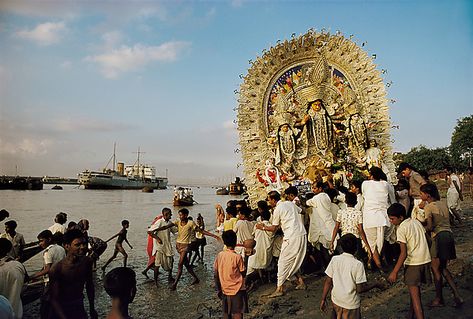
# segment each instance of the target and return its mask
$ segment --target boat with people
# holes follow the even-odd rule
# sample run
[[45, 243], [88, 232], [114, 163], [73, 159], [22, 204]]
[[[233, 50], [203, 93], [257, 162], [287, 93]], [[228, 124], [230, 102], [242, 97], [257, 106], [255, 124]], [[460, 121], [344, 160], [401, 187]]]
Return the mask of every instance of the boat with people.
[[246, 187], [242, 180], [241, 181], [240, 177], [236, 177], [234, 182], [230, 183], [229, 187], [229, 194], [232, 195], [240, 195], [246, 192]]
[[[92, 171], [86, 170], [78, 174], [78, 183], [86, 189], [141, 189], [145, 188], [160, 189], [166, 189], [168, 181], [167, 177], [156, 177], [156, 170], [154, 166], [147, 165], [140, 163], [140, 149], [138, 149], [136, 162], [132, 165], [126, 165], [122, 162], [116, 162], [115, 145], [114, 146], [114, 151], [112, 156], [105, 168], [101, 171]], [[107, 168], [111, 161], [113, 161], [112, 169]], [[117, 168], [115, 170], [115, 162]]]
[[216, 190], [216, 195], [228, 195], [229, 193], [229, 189], [226, 187], [221, 187]]
[[173, 205], [176, 206], [191, 206], [195, 204], [193, 203], [196, 203], [193, 198], [193, 193], [191, 188], [187, 187], [178, 187], [174, 189]]

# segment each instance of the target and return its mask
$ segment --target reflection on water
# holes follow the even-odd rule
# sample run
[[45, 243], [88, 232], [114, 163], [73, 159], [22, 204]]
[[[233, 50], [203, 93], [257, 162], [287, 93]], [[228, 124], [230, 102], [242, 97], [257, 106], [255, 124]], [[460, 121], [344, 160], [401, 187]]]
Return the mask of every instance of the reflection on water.
[[[221, 245], [211, 238], [207, 238], [207, 245], [205, 250], [204, 263], [197, 263], [195, 270], [201, 281], [198, 285], [189, 286], [193, 278], [184, 270], [176, 291], [169, 291], [167, 281], [167, 273], [162, 273], [157, 288], [152, 279], [146, 279], [141, 273], [147, 264], [146, 245], [147, 228], [156, 215], [160, 214], [162, 207], [170, 207], [173, 212], [173, 220], [177, 218], [178, 208], [172, 208], [173, 190], [159, 190], [149, 194], [134, 190], [84, 190], [67, 184], [62, 191], [49, 189], [54, 185], [46, 185], [43, 191], [20, 191], [4, 190], [0, 191], [0, 205], [10, 212], [10, 218], [18, 222], [17, 231], [23, 234], [27, 242], [36, 240], [36, 235], [53, 224], [55, 215], [60, 211], [67, 212], [69, 221], [78, 221], [83, 218], [90, 220], [89, 234], [106, 240], [121, 230], [121, 220], [129, 219], [128, 239], [134, 249], [124, 246], [129, 255], [128, 264], [137, 272], [138, 288], [135, 300], [131, 307], [131, 315], [137, 318], [169, 318], [173, 317], [188, 318], [188, 313], [196, 310], [199, 304], [216, 299], [213, 285], [213, 261], [217, 252], [221, 250]], [[205, 219], [206, 229], [213, 232], [215, 228], [215, 204], [219, 203], [223, 205], [230, 199], [240, 198], [232, 196], [217, 196], [213, 188], [193, 188], [195, 200], [200, 204], [189, 207], [190, 215], [195, 218], [199, 212]], [[104, 291], [102, 281], [103, 275], [100, 270], [95, 274], [96, 284], [96, 303], [100, 318], [104, 317], [109, 307], [109, 298]], [[37, 255], [26, 264], [29, 273], [39, 270], [42, 265], [41, 256]], [[99, 268], [113, 253], [114, 242], [112, 241], [98, 263]], [[36, 318], [36, 307], [26, 307], [24, 318]], [[123, 260], [120, 255], [106, 268], [109, 270], [122, 265]], [[177, 254], [174, 265], [174, 274], [177, 266]], [[148, 271], [151, 278], [153, 271]]]

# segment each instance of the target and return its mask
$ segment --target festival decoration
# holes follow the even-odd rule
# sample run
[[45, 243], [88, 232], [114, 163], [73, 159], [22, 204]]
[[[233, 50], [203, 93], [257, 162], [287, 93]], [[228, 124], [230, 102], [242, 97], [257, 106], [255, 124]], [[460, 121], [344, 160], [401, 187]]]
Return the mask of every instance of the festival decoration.
[[324, 31], [320, 32], [309, 30], [306, 34], [281, 42], [267, 50], [263, 50], [262, 56], [249, 61], [251, 65], [246, 76], [240, 75], [243, 80], [238, 93], [237, 119], [246, 185], [251, 203], [266, 197], [267, 191], [274, 189], [281, 191], [290, 184], [299, 185], [324, 180], [329, 176], [352, 176], [354, 170], [362, 171], [373, 165], [380, 166], [394, 183], [396, 178], [391, 145], [390, 132], [391, 124], [388, 112], [388, 101], [381, 74], [373, 62], [374, 56], [370, 56], [350, 39], [345, 38], [339, 31], [334, 35]]

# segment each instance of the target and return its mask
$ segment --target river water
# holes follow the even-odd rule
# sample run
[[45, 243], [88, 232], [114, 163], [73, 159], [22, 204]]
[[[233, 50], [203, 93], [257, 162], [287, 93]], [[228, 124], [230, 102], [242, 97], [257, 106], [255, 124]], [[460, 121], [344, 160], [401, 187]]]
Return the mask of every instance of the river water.
[[[147, 262], [146, 246], [147, 240], [147, 228], [154, 218], [165, 206], [173, 210], [173, 220], [177, 218], [178, 209], [172, 206], [173, 189], [158, 190], [153, 193], [146, 193], [136, 190], [83, 190], [74, 185], [64, 185], [62, 190], [51, 190], [52, 185], [46, 185], [42, 191], [22, 191], [0, 190], [0, 208], [6, 208], [10, 213], [10, 219], [16, 220], [18, 224], [17, 232], [24, 234], [26, 242], [35, 241], [38, 233], [52, 225], [56, 214], [62, 211], [68, 213], [68, 221], [78, 221], [84, 218], [90, 221], [89, 235], [107, 240], [121, 229], [121, 220], [129, 219], [128, 239], [134, 249], [132, 250], [125, 244], [125, 249], [129, 255], [128, 266], [137, 272], [137, 295], [129, 310], [134, 318], [195, 318], [192, 314], [198, 307], [202, 308], [206, 303], [216, 298], [214, 291], [212, 266], [216, 254], [223, 247], [212, 238], [207, 238], [207, 245], [205, 251], [204, 263], [197, 263], [195, 270], [201, 281], [198, 285], [188, 286], [193, 278], [184, 270], [176, 292], [168, 289], [166, 274], [162, 274], [157, 288], [152, 280], [147, 279], [141, 273]], [[201, 188], [193, 187], [194, 199], [199, 203], [188, 208], [194, 220], [199, 212], [204, 218], [207, 231], [215, 231], [215, 204], [220, 203], [223, 207], [229, 199], [237, 199], [241, 197], [216, 195], [213, 188]], [[96, 306], [100, 318], [104, 318], [110, 306], [110, 299], [103, 289], [103, 273], [99, 270], [95, 273], [96, 293]], [[37, 255], [24, 264], [30, 274], [40, 269], [42, 265], [41, 255]], [[37, 318], [38, 302], [25, 307], [24, 318]], [[98, 268], [102, 266], [113, 253], [114, 240], [109, 243], [107, 249], [98, 262]], [[110, 270], [123, 264], [123, 260], [120, 254], [106, 269]], [[174, 275], [177, 269], [177, 256], [175, 254]], [[148, 273], [152, 278], [152, 270]]]

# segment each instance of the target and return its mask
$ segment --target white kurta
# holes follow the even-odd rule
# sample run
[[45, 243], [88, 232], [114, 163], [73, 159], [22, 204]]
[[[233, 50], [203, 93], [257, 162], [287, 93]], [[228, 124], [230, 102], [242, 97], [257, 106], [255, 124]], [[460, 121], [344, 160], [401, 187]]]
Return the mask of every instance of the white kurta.
[[[249, 274], [256, 269], [266, 269], [271, 262], [273, 255], [272, 253], [273, 247], [274, 232], [271, 232], [257, 229], [255, 225], [254, 230], [254, 238], [256, 242], [255, 250], [255, 254], [250, 256], [248, 262], [248, 269], [247, 274]], [[263, 221], [263, 226], [271, 226], [271, 223], [268, 221]]]
[[[335, 222], [332, 216], [331, 205], [332, 204], [329, 196], [326, 193], [322, 192], [310, 199], [305, 203], [313, 209], [308, 210], [310, 218], [308, 241], [314, 246], [320, 244], [329, 250], [332, 236], [333, 230], [335, 226]], [[336, 246], [336, 242], [334, 242], [334, 246]]]
[[[174, 251], [173, 250], [170, 236], [171, 230], [174, 234], [176, 230], [174, 227], [159, 231], [155, 234], [161, 239], [161, 244], [155, 239], [153, 239], [153, 249], [152, 254], [155, 255], [155, 265], [159, 267], [160, 265], [164, 270], [168, 271], [172, 269]], [[166, 226], [173, 223], [170, 221], [166, 221], [162, 218], [157, 220], [154, 224], [149, 227], [148, 231], [153, 231], [161, 227]]]
[[302, 210], [293, 203], [288, 201], [279, 201], [277, 204], [272, 217], [272, 225], [280, 226], [284, 234], [284, 236], [278, 263], [278, 275], [277, 284], [279, 288], [282, 284], [299, 271], [305, 256], [307, 247], [307, 240], [306, 231], [300, 214]]
[[23, 286], [26, 273], [26, 269], [20, 262], [12, 260], [6, 262], [7, 258], [2, 258], [4, 259], [0, 259], [0, 294], [6, 297], [9, 301], [13, 309], [16, 318], [22, 318], [23, 312], [22, 302], [20, 296]]

